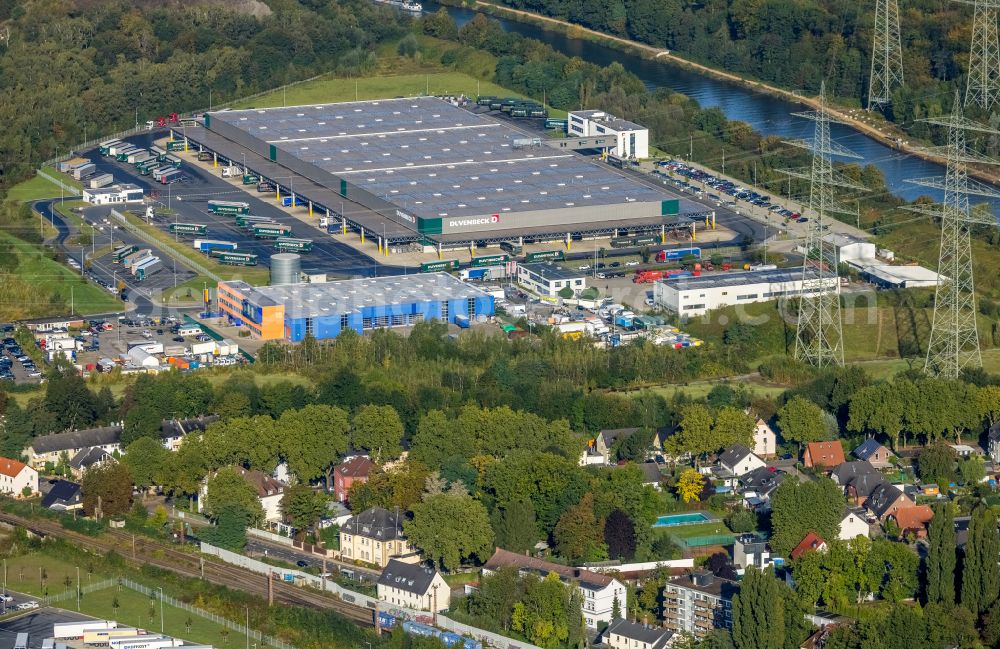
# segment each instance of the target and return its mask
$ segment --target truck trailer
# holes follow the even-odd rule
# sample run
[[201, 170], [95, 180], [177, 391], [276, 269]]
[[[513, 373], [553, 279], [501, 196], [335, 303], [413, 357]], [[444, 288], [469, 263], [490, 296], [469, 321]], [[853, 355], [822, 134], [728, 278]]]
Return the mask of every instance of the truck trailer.
[[90, 189], [95, 189], [108, 186], [114, 183], [114, 178], [112, 174], [98, 174], [88, 179], [87, 184]]
[[71, 170], [71, 174], [74, 179], [79, 180], [86, 176], [95, 172], [97, 167], [92, 163], [86, 163], [76, 167]]
[[[106, 629], [86, 629], [83, 636], [84, 645], [107, 646], [110, 638], [141, 635], [142, 631], [132, 627], [117, 627]], [[106, 358], [98, 362], [102, 368], [106, 367], [110, 369], [102, 369], [102, 371], [110, 371], [114, 366], [114, 361]]]
[[138, 281], [142, 281], [153, 274], [161, 270], [162, 270], [162, 263], [159, 257], [153, 256], [132, 268], [132, 272]]
[[234, 242], [218, 240], [197, 239], [192, 243], [195, 249], [206, 253], [212, 250], [225, 250], [232, 251], [237, 250], [238, 244]]
[[127, 156], [126, 162], [133, 165], [137, 164], [154, 157], [147, 149], [141, 149]]
[[58, 639], [79, 639], [83, 638], [86, 630], [105, 630], [117, 628], [117, 622], [106, 620], [88, 620], [81, 622], [75, 622], [57, 623], [53, 624], [53, 638]]

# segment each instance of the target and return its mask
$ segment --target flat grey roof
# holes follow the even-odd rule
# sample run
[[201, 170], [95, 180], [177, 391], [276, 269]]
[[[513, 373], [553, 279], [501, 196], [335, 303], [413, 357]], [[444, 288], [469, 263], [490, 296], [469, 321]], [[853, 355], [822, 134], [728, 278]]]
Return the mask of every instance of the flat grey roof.
[[594, 122], [599, 123], [617, 131], [625, 131], [646, 130], [646, 127], [630, 121], [616, 117], [600, 110], [582, 110], [580, 111], [570, 111], [571, 114], [579, 116]]
[[399, 206], [409, 213], [428, 218], [510, 212], [661, 201], [677, 197], [637, 181], [609, 167], [570, 152], [561, 152], [542, 146], [516, 147], [514, 141], [526, 135], [510, 126], [431, 97], [421, 97], [332, 104], [214, 112], [210, 120], [228, 124]]
[[[726, 287], [734, 287], [752, 284], [779, 283], [803, 280], [803, 269], [797, 268], [762, 271], [726, 272], [696, 277], [670, 278], [659, 281], [679, 291], [709, 288]], [[817, 271], [809, 269], [806, 279], [818, 279], [819, 275]]]
[[240, 281], [224, 283], [246, 296], [249, 301], [260, 306], [273, 305], [285, 305], [285, 317], [293, 318], [332, 316], [351, 312], [367, 307], [399, 305], [419, 302], [477, 298], [486, 297], [486, 293], [480, 289], [465, 283], [453, 276], [443, 272], [397, 276], [354, 279], [312, 284], [289, 284], [255, 287]]
[[585, 271], [573, 270], [551, 262], [540, 262], [536, 263], [531, 263], [519, 264], [519, 267], [536, 274], [547, 280], [567, 280], [584, 278], [588, 275]]

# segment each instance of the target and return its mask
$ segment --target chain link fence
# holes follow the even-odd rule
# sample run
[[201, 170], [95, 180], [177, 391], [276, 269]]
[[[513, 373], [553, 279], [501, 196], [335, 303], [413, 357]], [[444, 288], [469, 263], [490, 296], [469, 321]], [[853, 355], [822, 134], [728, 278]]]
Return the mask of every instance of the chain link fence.
[[295, 647], [281, 640], [265, 634], [258, 630], [252, 629], [243, 624], [238, 623], [216, 614], [191, 605], [168, 595], [163, 594], [159, 589], [154, 589], [127, 578], [121, 578], [116, 582], [112, 581], [112, 585], [117, 584], [148, 596], [152, 599], [162, 600], [165, 604], [185, 611], [236, 632], [240, 635], [247, 635], [261, 645], [266, 645], [279, 649], [295, 649]]
[[[90, 584], [80, 588], [80, 594], [84, 595], [109, 588], [115, 585], [116, 581], [113, 579], [107, 579], [102, 581]], [[54, 603], [76, 598], [77, 594], [76, 589], [71, 589], [58, 594], [41, 598], [45, 605], [50, 605]]]

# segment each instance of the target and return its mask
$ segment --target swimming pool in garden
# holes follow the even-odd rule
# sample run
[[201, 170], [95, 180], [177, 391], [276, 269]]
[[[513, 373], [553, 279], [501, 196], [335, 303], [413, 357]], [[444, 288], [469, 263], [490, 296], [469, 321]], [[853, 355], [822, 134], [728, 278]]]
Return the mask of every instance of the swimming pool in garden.
[[710, 515], [701, 512], [683, 513], [682, 514], [666, 515], [659, 516], [652, 527], [668, 527], [686, 525], [710, 522], [717, 520]]

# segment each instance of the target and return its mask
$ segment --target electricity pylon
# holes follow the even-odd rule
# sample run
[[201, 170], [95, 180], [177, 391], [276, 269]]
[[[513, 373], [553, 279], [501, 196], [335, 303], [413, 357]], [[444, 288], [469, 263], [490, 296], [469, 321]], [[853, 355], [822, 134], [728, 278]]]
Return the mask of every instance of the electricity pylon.
[[809, 180], [810, 188], [808, 206], [812, 213], [805, 243], [802, 272], [802, 292], [800, 297], [796, 337], [795, 358], [818, 367], [844, 364], [844, 357], [837, 252], [834, 242], [827, 237], [826, 217], [831, 213], [857, 214], [856, 210], [843, 205], [835, 198], [834, 187], [865, 190], [833, 169], [832, 156], [860, 158], [857, 154], [831, 141], [829, 126], [831, 121], [826, 107], [825, 80], [821, 85], [818, 110], [794, 114], [815, 121], [814, 137], [812, 141], [791, 141], [787, 143], [812, 151], [812, 165], [804, 170], [783, 170], [788, 175]]
[[908, 181], [915, 184], [944, 190], [944, 202], [939, 205], [916, 206], [909, 209], [932, 215], [941, 221], [941, 236], [937, 283], [931, 335], [924, 368], [928, 373], [956, 379], [965, 368], [981, 367], [982, 363], [977, 328], [971, 236], [970, 228], [976, 224], [997, 225], [996, 217], [988, 210], [970, 209], [969, 195], [1000, 198], [1000, 190], [968, 178], [968, 163], [999, 165], [1000, 161], [968, 150], [966, 146], [966, 131], [1000, 135], [997, 130], [965, 118], [957, 90], [953, 112], [950, 116], [924, 119], [929, 123], [948, 127], [948, 146], [936, 148], [934, 152], [947, 156], [946, 177], [919, 178]]
[[1000, 38], [998, 38], [997, 11], [1000, 6], [1000, 0], [955, 0], [960, 3], [974, 5], [973, 26], [971, 40], [968, 79], [964, 103], [965, 108], [974, 105], [988, 112], [1000, 99]]
[[883, 108], [890, 104], [893, 91], [904, 84], [899, 14], [897, 0], [876, 0], [874, 38], [870, 76], [868, 104], [868, 110]]

